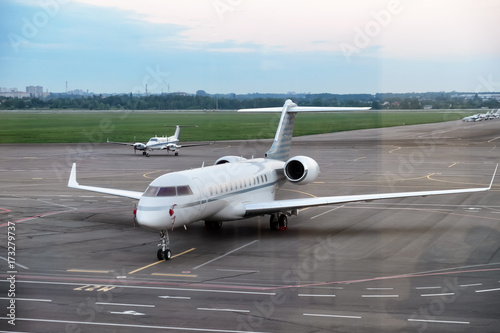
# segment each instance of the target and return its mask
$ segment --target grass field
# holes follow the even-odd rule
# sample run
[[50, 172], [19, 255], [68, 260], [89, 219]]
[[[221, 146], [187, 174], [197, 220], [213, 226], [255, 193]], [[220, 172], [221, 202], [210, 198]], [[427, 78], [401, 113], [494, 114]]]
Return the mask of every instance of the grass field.
[[[198, 128], [184, 128], [181, 132], [181, 141], [200, 141], [250, 139], [261, 139], [274, 137], [280, 114], [221, 112], [124, 112], [62, 112], [58, 113], [14, 112], [0, 113], [0, 143], [60, 143], [105, 142], [108, 137], [110, 141], [143, 142], [153, 136], [173, 135], [174, 129], [162, 125], [198, 125]], [[462, 110], [455, 112], [441, 112], [436, 110], [432, 112], [378, 112], [374, 111], [349, 113], [303, 113], [296, 116], [294, 136], [298, 136], [361, 129], [441, 122], [460, 119], [470, 113]]]

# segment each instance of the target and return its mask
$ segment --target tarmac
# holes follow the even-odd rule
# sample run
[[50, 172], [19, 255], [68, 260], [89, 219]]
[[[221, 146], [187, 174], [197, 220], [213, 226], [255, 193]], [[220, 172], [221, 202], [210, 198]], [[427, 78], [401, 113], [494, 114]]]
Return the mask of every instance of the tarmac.
[[[133, 152], [131, 148], [102, 143], [70, 144], [0, 144], [0, 331], [23, 332], [378, 332], [497, 332], [500, 322], [500, 229], [499, 176], [489, 192], [429, 197], [385, 200], [304, 209], [295, 217], [290, 217], [287, 231], [270, 231], [268, 216], [224, 223], [221, 231], [205, 230], [202, 221], [170, 233], [172, 260], [158, 262], [156, 255], [160, 236], [134, 225], [134, 200], [67, 188], [71, 163], [77, 162], [79, 184], [143, 191], [154, 178], [168, 172], [209, 165], [222, 156], [261, 157], [270, 146], [271, 140], [224, 142], [181, 150], [179, 156], [160, 151], [153, 152], [149, 158]], [[322, 172], [314, 183], [302, 186], [287, 184], [278, 192], [278, 198], [286, 198], [479, 187], [487, 187], [500, 157], [500, 120], [474, 123], [452, 122], [357, 131], [293, 138], [292, 155], [309, 155], [319, 163]]]

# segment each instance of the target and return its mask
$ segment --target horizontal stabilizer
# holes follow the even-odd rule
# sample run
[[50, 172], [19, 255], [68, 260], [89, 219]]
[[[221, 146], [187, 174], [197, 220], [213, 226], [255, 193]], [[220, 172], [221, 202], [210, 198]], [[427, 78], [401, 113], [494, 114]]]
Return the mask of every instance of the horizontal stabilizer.
[[[290, 106], [287, 111], [288, 112], [334, 112], [357, 111], [363, 111], [370, 110], [372, 107], [316, 107], [294, 106]], [[259, 108], [243, 109], [239, 109], [238, 112], [272, 112], [281, 113], [284, 109], [281, 107], [271, 107], [269, 108]]]

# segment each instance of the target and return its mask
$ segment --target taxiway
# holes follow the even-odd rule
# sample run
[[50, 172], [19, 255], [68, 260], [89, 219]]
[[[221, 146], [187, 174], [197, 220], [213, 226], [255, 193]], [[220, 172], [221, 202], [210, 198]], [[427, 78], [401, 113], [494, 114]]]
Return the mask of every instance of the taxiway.
[[[223, 155], [262, 156], [271, 144], [269, 140], [219, 142], [215, 145], [181, 150], [178, 157], [157, 151], [147, 158], [123, 147], [98, 143], [78, 144], [0, 145], [0, 330], [18, 332], [157, 332], [375, 332], [425, 332], [493, 332], [498, 330], [500, 305], [500, 229], [499, 178], [495, 182], [491, 191], [482, 193], [376, 201], [306, 209], [289, 219], [289, 229], [283, 232], [270, 232], [267, 216], [224, 224], [220, 231], [205, 230], [203, 223], [196, 223], [170, 233], [173, 258], [169, 261], [156, 261], [156, 253], [159, 236], [135, 226], [133, 219], [134, 200], [69, 189], [66, 185], [72, 162], [78, 164], [78, 181], [82, 184], [142, 191], [156, 177], [166, 172], [208, 165]], [[367, 130], [294, 138], [291, 154], [310, 156], [319, 162], [322, 172], [314, 184], [302, 186], [286, 185], [279, 193], [280, 198], [475, 187], [488, 185], [495, 166], [500, 160], [500, 134], [498, 122], [464, 123], [459, 122]], [[15, 298], [15, 326], [10, 325], [7, 308]], [[15, 251], [8, 250], [8, 231], [13, 232]], [[9, 295], [12, 274], [15, 278], [15, 297]], [[15, 258], [15, 268], [8, 267], [9, 256]]]

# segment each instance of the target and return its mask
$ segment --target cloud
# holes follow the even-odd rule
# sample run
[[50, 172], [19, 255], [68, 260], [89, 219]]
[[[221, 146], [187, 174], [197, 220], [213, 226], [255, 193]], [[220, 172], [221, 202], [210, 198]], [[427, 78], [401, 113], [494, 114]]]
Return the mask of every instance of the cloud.
[[214, 0], [168, 1], [146, 0], [139, 1], [121, 0], [76, 0], [81, 3], [99, 7], [112, 7], [126, 12], [129, 17], [155, 24], [174, 24], [187, 28], [178, 35], [179, 39], [192, 46], [204, 47], [208, 44], [235, 41], [233, 48], [235, 52], [253, 52], [252, 48], [243, 47], [237, 44], [255, 44], [270, 52], [307, 52], [322, 51], [342, 53], [342, 44], [354, 46], [361, 53], [366, 49], [377, 47], [379, 56], [394, 57], [425, 57], [482, 54], [500, 54], [500, 44], [492, 40], [500, 31], [496, 16], [499, 6], [496, 0], [471, 1], [467, 0], [414, 1], [406, 0], [374, 0], [340, 1], [313, 0], [303, 1], [273, 0]]

